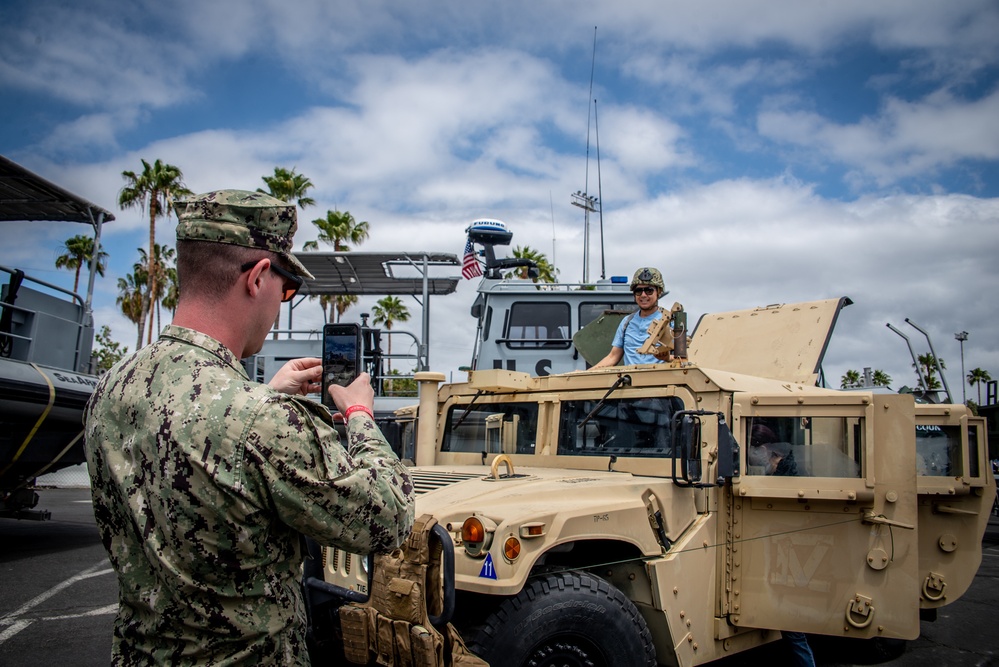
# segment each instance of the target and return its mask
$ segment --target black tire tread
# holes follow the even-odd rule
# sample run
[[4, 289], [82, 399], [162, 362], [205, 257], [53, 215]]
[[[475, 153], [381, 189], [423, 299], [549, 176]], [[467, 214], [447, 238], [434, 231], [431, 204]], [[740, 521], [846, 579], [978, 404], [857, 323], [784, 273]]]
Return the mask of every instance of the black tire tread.
[[[622, 614], [628, 625], [638, 631], [645, 657], [645, 666], [652, 667], [656, 665], [655, 650], [649, 630], [637, 608], [623, 593], [604, 580], [587, 572], [574, 572], [547, 573], [532, 577], [518, 594], [503, 601], [470, 634], [469, 648], [478, 655], [488, 655], [503, 626], [509, 623], [526, 608], [537, 604], [550, 596], [568, 592], [592, 595], [616, 613]], [[627, 667], [643, 667], [628, 663]]]

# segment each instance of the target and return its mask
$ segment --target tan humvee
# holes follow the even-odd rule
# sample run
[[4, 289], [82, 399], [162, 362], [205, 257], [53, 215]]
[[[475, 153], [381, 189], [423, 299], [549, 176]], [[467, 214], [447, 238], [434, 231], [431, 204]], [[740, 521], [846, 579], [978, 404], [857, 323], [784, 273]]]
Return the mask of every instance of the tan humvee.
[[[422, 373], [416, 457], [417, 514], [431, 514], [446, 528], [455, 546], [456, 625], [471, 648], [492, 664], [700, 665], [778, 639], [782, 630], [856, 638], [913, 639], [919, 634], [920, 615], [954, 601], [967, 590], [981, 561], [981, 542], [996, 489], [986, 460], [985, 423], [961, 405], [917, 405], [911, 396], [830, 390], [814, 386], [819, 362], [843, 299], [705, 316], [689, 346], [689, 360], [536, 378], [503, 370], [474, 371], [466, 383], [439, 386], [443, 375]], [[367, 584], [354, 556], [326, 548], [323, 559], [326, 581], [363, 592]]]

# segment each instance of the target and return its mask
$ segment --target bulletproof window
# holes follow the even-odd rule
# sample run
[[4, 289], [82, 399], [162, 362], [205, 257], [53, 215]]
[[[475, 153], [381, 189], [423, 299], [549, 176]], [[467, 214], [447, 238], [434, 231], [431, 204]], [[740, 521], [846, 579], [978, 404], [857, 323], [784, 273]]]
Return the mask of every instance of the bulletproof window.
[[478, 403], [471, 405], [452, 405], [448, 411], [441, 451], [448, 452], [472, 452], [534, 454], [536, 445], [538, 418], [538, 403], [519, 402], [515, 403]]
[[976, 425], [968, 425], [968, 447], [969, 477], [974, 478], [979, 477], [981, 473], [980, 464], [980, 454], [981, 448], [984, 441], [980, 439], [982, 434], [982, 429]]
[[677, 397], [652, 397], [611, 399], [604, 402], [587, 421], [587, 417], [598, 406], [599, 399], [561, 402], [558, 455], [566, 455], [634, 457], [671, 457], [670, 424], [673, 414], [684, 409], [682, 400]]
[[512, 305], [508, 315], [503, 341], [512, 349], [567, 349], [571, 346], [570, 327], [570, 307], [568, 303], [517, 302]]
[[638, 310], [638, 306], [634, 301], [614, 303], [608, 302], [586, 302], [582, 303], [578, 306], [579, 324], [580, 329], [595, 320], [607, 311], [611, 311], [623, 313], [631, 313]]
[[746, 475], [857, 478], [861, 477], [864, 427], [863, 419], [858, 417], [823, 417], [793, 416], [789, 417], [756, 417], [748, 420], [744, 440], [747, 460]]
[[957, 425], [919, 424], [916, 427], [916, 462], [917, 474], [924, 476], [959, 476], [963, 474], [961, 459], [961, 427]]

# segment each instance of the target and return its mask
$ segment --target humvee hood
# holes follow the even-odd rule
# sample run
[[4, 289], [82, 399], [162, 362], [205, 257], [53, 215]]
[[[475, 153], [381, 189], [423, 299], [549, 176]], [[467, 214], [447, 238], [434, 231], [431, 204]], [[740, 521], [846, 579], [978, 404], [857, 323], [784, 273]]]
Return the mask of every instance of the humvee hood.
[[654, 536], [646, 521], [642, 495], [649, 486], [662, 484], [662, 478], [638, 476], [622, 472], [517, 467], [513, 478], [491, 479], [488, 466], [457, 466], [445, 470], [415, 468], [410, 470], [417, 490], [417, 514], [431, 513], [443, 524], [453, 523], [455, 529], [473, 513], [483, 515], [498, 523], [516, 524], [521, 521], [541, 521], [550, 525], [582, 520], [599, 529], [601, 522], [636, 513], [642, 517], [640, 533], [623, 537], [648, 553], [659, 551]]

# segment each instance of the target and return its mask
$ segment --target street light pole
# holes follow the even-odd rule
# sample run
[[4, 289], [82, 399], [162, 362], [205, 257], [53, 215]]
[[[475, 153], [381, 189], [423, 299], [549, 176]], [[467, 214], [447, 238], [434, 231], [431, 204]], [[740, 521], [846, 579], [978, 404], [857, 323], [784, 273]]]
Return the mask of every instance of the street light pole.
[[963, 344], [968, 338], [968, 331], [963, 331], [954, 334], [956, 340], [960, 343], [961, 365], [961, 378], [963, 402], [967, 404], [966, 391], [966, 384]]

